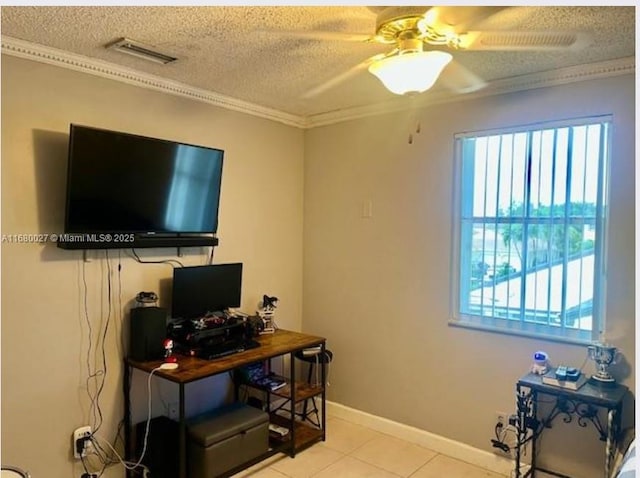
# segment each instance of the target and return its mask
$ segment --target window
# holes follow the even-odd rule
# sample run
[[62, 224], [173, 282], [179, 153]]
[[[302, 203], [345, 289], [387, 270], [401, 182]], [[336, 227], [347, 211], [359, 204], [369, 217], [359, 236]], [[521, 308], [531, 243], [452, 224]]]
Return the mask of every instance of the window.
[[454, 220], [454, 257], [453, 290], [454, 324], [588, 343], [597, 338], [603, 326], [604, 294], [604, 250], [610, 123], [610, 117], [598, 117], [558, 123], [515, 128], [507, 130], [456, 135], [456, 194]]

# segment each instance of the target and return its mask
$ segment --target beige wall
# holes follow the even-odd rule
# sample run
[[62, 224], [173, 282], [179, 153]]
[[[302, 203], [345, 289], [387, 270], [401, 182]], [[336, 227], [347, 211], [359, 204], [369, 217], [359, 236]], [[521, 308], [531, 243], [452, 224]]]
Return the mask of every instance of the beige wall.
[[[453, 153], [454, 133], [590, 115], [613, 114], [613, 129], [607, 299], [607, 337], [620, 348], [629, 363], [617, 368], [617, 373], [633, 389], [635, 354], [635, 288], [634, 75], [442, 105], [311, 129], [305, 135], [304, 280], [304, 331], [325, 335], [335, 356], [331, 369], [330, 400], [490, 451], [496, 411], [514, 411], [514, 382], [530, 368], [533, 352], [546, 349], [554, 362], [580, 366], [586, 356], [586, 347], [452, 327], [447, 324], [449, 318]], [[601, 476], [602, 447], [593, 428], [561, 428], [543, 442], [541, 459], [575, 477]], [[552, 445], [557, 438], [564, 449], [570, 441], [585, 447], [582, 451], [569, 450], [567, 459], [555, 452]], [[361, 218], [362, 205], [371, 200], [373, 217]], [[409, 145], [407, 139], [419, 119], [422, 130]], [[592, 373], [592, 362], [584, 369]]]
[[[634, 79], [632, 75], [370, 118], [302, 132], [286, 126], [177, 97], [3, 55], [2, 70], [2, 233], [61, 232], [63, 221], [68, 125], [72, 122], [223, 148], [226, 153], [216, 262], [244, 261], [243, 310], [252, 311], [264, 292], [279, 295], [279, 326], [323, 334], [336, 355], [331, 368], [330, 400], [489, 450], [495, 411], [513, 410], [513, 382], [528, 369], [534, 350], [546, 349], [556, 363], [582, 364], [584, 347], [448, 327], [453, 135], [457, 132], [561, 118], [613, 113], [614, 118], [607, 316], [609, 336], [631, 363], [635, 363], [634, 294], [635, 189], [634, 160]], [[80, 469], [70, 456], [71, 432], [89, 420], [86, 387], [87, 326], [82, 313], [82, 270], [87, 276], [90, 321], [96, 328], [106, 316], [106, 260], [94, 252], [86, 264], [79, 252], [62, 251], [52, 246], [4, 244], [2, 253], [2, 461], [26, 467], [36, 476], [79, 477]], [[156, 290], [167, 305], [171, 268], [163, 265], [141, 265], [122, 254], [122, 306], [116, 305], [107, 345], [109, 369], [101, 403], [105, 421], [101, 435], [110, 439], [121, 416], [121, 310], [127, 310], [130, 300], [139, 290]], [[564, 458], [550, 450], [553, 439], [546, 439], [542, 457], [578, 476], [597, 476], [601, 446], [592, 430], [574, 428], [554, 433], [560, 443], [581, 442], [588, 448]], [[201, 410], [210, 404], [196, 396], [213, 396], [226, 385], [215, 381], [192, 388], [190, 410]], [[154, 412], [162, 412], [162, 403], [175, 399], [175, 390], [154, 385]], [[179, 259], [189, 264], [203, 264], [207, 251], [195, 248]], [[148, 258], [175, 258], [174, 250], [143, 251]], [[372, 201], [373, 218], [360, 219], [362, 203]], [[419, 118], [423, 127], [410, 146], [406, 138]], [[632, 366], [616, 370], [634, 388]], [[137, 379], [135, 385], [138, 398], [145, 396], [145, 381]], [[107, 477], [122, 476], [122, 468], [115, 467]], [[118, 289], [118, 273], [113, 271], [114, 288]], [[111, 266], [119, 260], [113, 251]]]
[[[2, 233], [57, 233], [63, 230], [68, 131], [70, 122], [221, 148], [225, 150], [219, 233], [220, 245], [215, 251], [215, 263], [244, 262], [243, 310], [253, 313], [264, 292], [278, 296], [278, 324], [297, 331], [301, 328], [302, 285], [303, 132], [298, 129], [185, 99], [67, 70], [2, 55]], [[71, 432], [77, 427], [89, 423], [86, 362], [88, 330], [82, 311], [82, 272], [84, 268], [89, 291], [88, 310], [95, 341], [97, 331], [107, 318], [105, 254], [90, 253], [91, 262], [83, 263], [81, 252], [59, 250], [52, 244], [3, 244], [2, 254], [2, 462], [27, 468], [34, 477], [79, 477], [82, 468], [71, 459]], [[107, 382], [100, 401], [105, 422], [98, 435], [112, 441], [116, 425], [122, 416], [120, 334], [123, 308], [126, 312], [138, 290], [156, 290], [166, 305], [170, 297], [171, 266], [138, 264], [123, 253], [121, 274], [117, 274], [118, 252], [112, 251], [113, 310], [106, 348], [108, 365]], [[148, 259], [176, 258], [190, 265], [204, 264], [209, 250], [194, 248], [177, 258], [175, 249], [138, 251]], [[206, 388], [222, 388], [214, 381], [186, 390], [190, 408], [198, 410], [212, 405], [197, 396], [216, 396]], [[176, 392], [154, 384], [154, 411], [162, 412], [162, 401], [173, 401]], [[135, 380], [136, 394], [145, 399], [145, 380]], [[124, 476], [122, 467], [114, 467], [107, 476]]]

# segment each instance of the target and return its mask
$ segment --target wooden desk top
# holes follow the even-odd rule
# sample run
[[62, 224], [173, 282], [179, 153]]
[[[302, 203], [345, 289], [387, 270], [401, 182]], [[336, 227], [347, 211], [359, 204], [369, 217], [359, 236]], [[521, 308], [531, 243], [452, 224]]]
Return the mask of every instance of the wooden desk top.
[[[278, 329], [272, 334], [261, 335], [255, 338], [261, 345], [259, 347], [212, 360], [208, 360], [176, 354], [179, 367], [175, 370], [158, 370], [153, 373], [172, 382], [181, 383], [186, 383], [228, 371], [255, 362], [264, 360], [323, 343], [327, 339], [320, 337], [286, 330]], [[149, 373], [161, 365], [164, 360], [141, 362], [126, 358], [126, 363], [132, 367]]]

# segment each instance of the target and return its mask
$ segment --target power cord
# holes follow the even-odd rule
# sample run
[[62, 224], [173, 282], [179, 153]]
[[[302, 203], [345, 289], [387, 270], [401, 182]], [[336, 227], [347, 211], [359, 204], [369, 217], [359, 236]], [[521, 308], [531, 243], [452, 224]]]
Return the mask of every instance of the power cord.
[[[81, 454], [81, 460], [84, 471], [80, 478], [98, 478], [102, 476], [107, 466], [119, 462], [128, 470], [142, 469], [144, 477], [148, 477], [150, 472], [147, 466], [142, 463], [147, 450], [148, 438], [152, 411], [151, 402], [151, 385], [153, 374], [162, 368], [157, 367], [150, 372], [147, 382], [147, 391], [148, 395], [147, 404], [147, 417], [142, 452], [137, 462], [127, 461], [123, 459], [109, 442], [93, 433], [89, 436], [83, 438], [76, 443], [76, 447], [79, 453], [85, 449], [85, 442], [91, 442], [98, 458], [102, 465], [102, 470], [99, 472], [90, 472], [85, 461], [85, 457]], [[115, 458], [108, 457], [101, 443], [106, 444], [111, 451]]]
[[[118, 314], [114, 312], [113, 295], [117, 295], [119, 310], [122, 310], [122, 266], [120, 252], [117, 259], [117, 292], [111, 278], [113, 271], [109, 251], [105, 251], [105, 260], [101, 265], [103, 271], [106, 275], [105, 285], [106, 301], [107, 308], [103, 324], [96, 331], [93, 326], [89, 309], [89, 288], [87, 278], [86, 262], [82, 262], [80, 268], [80, 295], [82, 299], [82, 313], [88, 336], [88, 345], [86, 353], [86, 385], [89, 402], [89, 412], [92, 428], [91, 434], [78, 440], [75, 444], [76, 450], [80, 456], [83, 472], [80, 478], [98, 478], [102, 477], [107, 467], [120, 462], [129, 470], [138, 468], [143, 470], [144, 476], [148, 476], [149, 469], [141, 464], [146, 452], [151, 416], [151, 382], [153, 374], [160, 368], [155, 369], [149, 374], [148, 383], [148, 415], [144, 438], [144, 446], [139, 460], [135, 463], [123, 460], [114, 448], [120, 432], [120, 426], [113, 445], [107, 440], [96, 435], [103, 423], [103, 415], [100, 403], [101, 394], [104, 390], [107, 373], [106, 343], [112, 318], [118, 319]], [[83, 452], [87, 451], [89, 442], [94, 446], [90, 455], [94, 458], [89, 461]], [[99, 462], [100, 471], [89, 471], [97, 465], [93, 459]], [[169, 263], [174, 262], [183, 267], [180, 261], [155, 261], [159, 263]], [[145, 263], [138, 257], [135, 250], [131, 250], [138, 262]], [[106, 444], [112, 453], [105, 448], [102, 443]], [[125, 344], [121, 341], [123, 349]]]
[[[89, 312], [88, 299], [88, 287], [86, 275], [86, 262], [81, 262], [81, 273], [82, 287], [80, 292], [83, 298], [83, 312], [88, 334], [88, 344], [86, 356], [86, 387], [89, 400], [89, 412], [93, 433], [99, 430], [103, 421], [103, 416], [100, 404], [100, 397], [104, 388], [107, 374], [106, 341], [112, 314], [112, 298], [111, 265], [109, 258], [108, 251], [105, 252], [107, 287], [106, 295], [107, 311], [103, 330], [99, 330], [94, 344], [94, 333]], [[101, 364], [95, 363], [100, 359]]]
[[168, 264], [175, 268], [177, 264], [180, 268], [185, 266], [179, 261], [174, 259], [158, 260], [152, 261], [154, 260], [142, 260], [133, 247], [131, 250], [132, 256], [138, 263], [145, 264]]
[[[505, 453], [510, 454], [515, 448], [519, 439], [518, 433], [518, 429], [515, 415], [511, 415], [508, 420], [508, 424], [501, 422], [497, 422], [494, 428], [495, 436], [496, 438], [491, 440], [492, 446], [499, 449]], [[510, 432], [514, 435], [515, 442], [510, 445], [508, 443], [507, 437]]]
[[[505, 424], [498, 422], [495, 426], [494, 430], [496, 438], [491, 440], [492, 446], [501, 450], [506, 453], [509, 453], [511, 449], [504, 441], [504, 435], [506, 432], [506, 430], [503, 430]], [[502, 432], [502, 437], [500, 433], [500, 432]]]
[[[97, 441], [100, 440], [107, 445], [117, 460], [110, 460], [105, 457], [101, 457], [101, 461], [105, 462], [109, 461], [113, 463], [119, 462], [128, 470], [132, 470], [142, 468], [144, 477], [149, 476], [149, 469], [142, 462], [145, 456], [147, 450], [148, 438], [152, 412], [151, 401], [152, 393], [151, 386], [152, 378], [155, 372], [162, 368], [158, 367], [150, 371], [147, 382], [147, 417], [143, 442], [143, 448], [140, 456], [137, 462], [127, 461], [123, 459], [109, 442], [93, 434], [87, 438], [94, 443], [94, 448], [98, 448], [102, 450], [101, 444]], [[89, 473], [85, 465], [85, 472], [88, 473], [88, 478], [98, 477], [102, 475], [103, 469], [100, 475]], [[84, 474], [82, 478], [85, 478]]]

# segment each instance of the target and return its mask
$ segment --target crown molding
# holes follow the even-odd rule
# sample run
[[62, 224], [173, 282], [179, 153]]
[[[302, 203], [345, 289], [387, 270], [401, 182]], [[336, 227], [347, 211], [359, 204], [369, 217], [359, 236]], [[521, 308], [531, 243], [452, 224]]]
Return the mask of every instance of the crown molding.
[[434, 91], [415, 97], [401, 97], [385, 102], [310, 116], [306, 118], [305, 127], [310, 128], [328, 125], [345, 121], [405, 110], [410, 107], [424, 107], [439, 104], [486, 97], [540, 88], [556, 86], [581, 81], [612, 77], [622, 75], [635, 73], [635, 56], [569, 67], [489, 82], [487, 86], [481, 90], [472, 93], [462, 94], [453, 94], [445, 90]]
[[181, 83], [116, 65], [112, 63], [94, 59], [61, 50], [2, 35], [1, 51], [6, 54], [73, 70], [137, 86], [192, 99], [235, 111], [301, 128], [306, 126], [305, 118], [258, 105]]
[[300, 128], [308, 129], [377, 115], [405, 110], [409, 107], [424, 107], [439, 104], [479, 98], [539, 88], [555, 86], [581, 81], [618, 76], [635, 73], [635, 56], [595, 63], [562, 68], [555, 70], [492, 81], [484, 88], [476, 92], [465, 94], [453, 94], [445, 90], [437, 90], [414, 97], [399, 97], [389, 101], [308, 116], [300, 116], [261, 106], [184, 84], [98, 60], [6, 36], [2, 36], [1, 51], [9, 55], [62, 67], [166, 93], [185, 97], [217, 106]]

